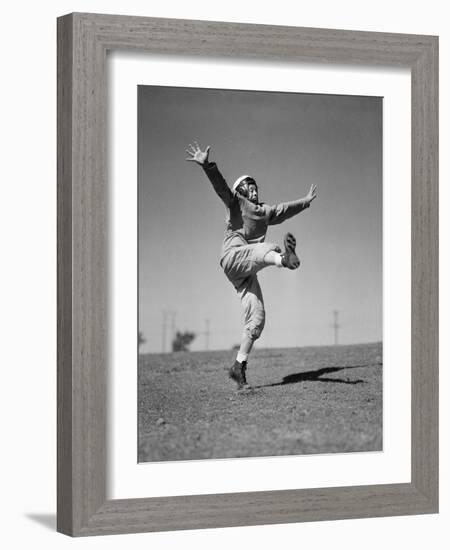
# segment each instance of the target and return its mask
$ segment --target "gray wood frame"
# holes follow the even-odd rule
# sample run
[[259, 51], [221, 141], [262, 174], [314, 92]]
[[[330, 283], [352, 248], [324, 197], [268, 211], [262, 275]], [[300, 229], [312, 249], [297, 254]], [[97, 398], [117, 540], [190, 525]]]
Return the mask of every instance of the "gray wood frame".
[[[427, 36], [363, 32], [75, 13], [58, 18], [58, 432], [57, 531], [74, 536], [266, 524], [412, 514], [434, 513], [438, 511], [438, 37]], [[412, 483], [366, 486], [118, 500], [107, 500], [106, 411], [108, 304], [107, 300], [108, 194], [106, 151], [106, 51], [125, 49], [154, 53], [227, 56], [281, 60], [399, 66], [410, 67], [412, 74], [412, 394]]]

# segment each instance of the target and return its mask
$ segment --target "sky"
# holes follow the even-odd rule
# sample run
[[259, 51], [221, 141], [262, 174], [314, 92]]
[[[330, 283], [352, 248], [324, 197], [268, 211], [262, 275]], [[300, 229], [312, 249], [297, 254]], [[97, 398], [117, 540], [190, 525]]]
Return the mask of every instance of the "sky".
[[241, 339], [242, 313], [239, 299], [220, 267], [219, 260], [225, 225], [225, 208], [200, 167], [185, 160], [187, 145], [197, 139], [202, 148], [211, 145], [210, 160], [215, 161], [230, 186], [242, 174], [250, 174], [258, 183], [260, 200], [269, 204], [297, 199], [306, 195], [311, 184], [317, 184], [318, 196], [310, 208], [280, 225], [269, 227], [265, 242], [282, 243], [284, 234], [289, 231], [296, 235], [301, 266], [297, 271], [268, 267], [258, 274], [266, 307], [266, 327], [256, 347], [285, 347], [334, 344], [333, 311], [339, 311], [339, 344], [382, 341], [382, 98], [371, 97], [146, 86], [138, 86], [139, 328], [147, 342], [141, 346], [140, 353], [168, 351], [172, 331], [187, 330], [197, 333], [191, 350], [229, 349]]

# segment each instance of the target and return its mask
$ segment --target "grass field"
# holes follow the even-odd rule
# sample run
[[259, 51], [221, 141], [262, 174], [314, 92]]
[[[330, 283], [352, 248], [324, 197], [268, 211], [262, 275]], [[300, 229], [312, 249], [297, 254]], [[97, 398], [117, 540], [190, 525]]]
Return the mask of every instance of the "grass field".
[[228, 379], [226, 370], [234, 360], [235, 352], [228, 351], [141, 355], [139, 362], [138, 416], [139, 462], [260, 456], [291, 455], [382, 450], [382, 344], [255, 350], [251, 357], [247, 373], [248, 382], [255, 388], [250, 392], [237, 392], [234, 384]]

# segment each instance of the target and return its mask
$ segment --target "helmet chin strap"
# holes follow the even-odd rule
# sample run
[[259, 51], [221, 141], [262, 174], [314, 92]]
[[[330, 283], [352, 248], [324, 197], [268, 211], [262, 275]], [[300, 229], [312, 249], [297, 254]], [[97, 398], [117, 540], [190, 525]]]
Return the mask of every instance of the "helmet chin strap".
[[236, 191], [246, 198], [248, 200], [253, 203], [257, 204], [258, 200], [258, 196], [257, 196], [255, 201], [251, 200], [249, 196], [249, 194], [248, 185], [246, 184], [242, 185], [241, 183], [241, 185], [237, 187]]
[[256, 200], [254, 200], [250, 199], [248, 195], [247, 196], [247, 200], [251, 201], [249, 202], [254, 202], [256, 205], [258, 202], [258, 196], [256, 196]]

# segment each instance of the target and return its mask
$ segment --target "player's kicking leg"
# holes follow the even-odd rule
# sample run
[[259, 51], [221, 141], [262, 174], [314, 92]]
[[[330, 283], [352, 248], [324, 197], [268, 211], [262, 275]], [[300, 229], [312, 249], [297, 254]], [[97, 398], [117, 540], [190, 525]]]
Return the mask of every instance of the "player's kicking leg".
[[285, 249], [282, 254], [280, 249], [271, 251], [266, 254], [264, 258], [265, 265], [275, 265], [279, 267], [285, 267], [292, 270], [297, 269], [300, 265], [300, 261], [296, 253], [296, 239], [291, 233], [287, 233], [284, 238], [284, 245]]
[[296, 239], [291, 233], [287, 233], [284, 238], [284, 253], [278, 245], [267, 243], [262, 243], [252, 244], [234, 247], [230, 249], [221, 262], [222, 267], [226, 275], [238, 292], [243, 280], [251, 275], [255, 275], [264, 268], [271, 266], [275, 266], [288, 268], [292, 270], [297, 269], [300, 265], [300, 261], [296, 253]]
[[296, 253], [296, 239], [291, 233], [287, 233], [284, 238], [284, 244], [285, 250], [282, 256], [282, 262], [283, 266], [292, 270], [297, 269], [300, 265], [300, 261]]

